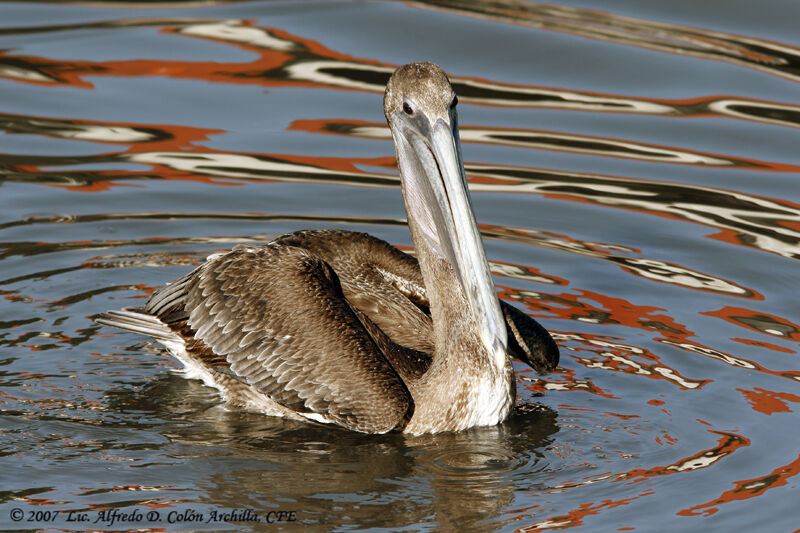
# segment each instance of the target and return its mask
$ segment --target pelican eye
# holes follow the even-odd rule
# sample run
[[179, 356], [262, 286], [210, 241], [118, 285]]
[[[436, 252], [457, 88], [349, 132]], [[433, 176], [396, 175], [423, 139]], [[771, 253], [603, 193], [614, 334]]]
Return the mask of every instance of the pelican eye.
[[404, 102], [403, 105], [403, 110], [406, 114], [411, 115], [413, 115], [414, 112], [411, 106], [406, 102]]

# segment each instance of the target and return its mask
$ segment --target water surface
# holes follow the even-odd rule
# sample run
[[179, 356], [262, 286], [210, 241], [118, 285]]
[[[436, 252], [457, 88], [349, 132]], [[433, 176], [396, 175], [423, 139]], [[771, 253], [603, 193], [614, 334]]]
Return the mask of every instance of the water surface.
[[[800, 244], [800, 55], [794, 3], [574, 1], [545, 4], [501, 0], [490, 4], [442, 0], [429, 2], [278, 2], [135, 4], [0, 3], [0, 480], [0, 529], [263, 530], [265, 523], [276, 530], [609, 531], [797, 530], [798, 410], [800, 387], [798, 304]], [[211, 252], [304, 228], [341, 228], [371, 233], [401, 247], [410, 248], [392, 146], [381, 108], [383, 87], [394, 66], [416, 60], [435, 60], [447, 70], [459, 95], [463, 148], [475, 208], [500, 296], [536, 318], [556, 336], [563, 356], [558, 371], [542, 379], [518, 363], [518, 407], [507, 424], [415, 439], [398, 435], [367, 436], [224, 409], [214, 391], [171, 371], [179, 365], [148, 339], [95, 325], [91, 318], [104, 310], [140, 304], [159, 286], [187, 272]]]

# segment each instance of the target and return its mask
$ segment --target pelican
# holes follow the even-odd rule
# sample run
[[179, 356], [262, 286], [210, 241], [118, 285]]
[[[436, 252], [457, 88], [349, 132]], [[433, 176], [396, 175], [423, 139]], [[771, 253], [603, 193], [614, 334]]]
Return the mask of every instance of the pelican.
[[339, 426], [363, 433], [401, 432], [416, 435], [495, 425], [506, 419], [515, 401], [515, 382], [511, 358], [516, 357], [543, 374], [555, 369], [559, 358], [558, 346], [538, 322], [497, 297], [469, 196], [458, 137], [457, 98], [444, 71], [436, 64], [425, 62], [400, 66], [391, 76], [384, 94], [384, 112], [394, 140], [409, 230], [416, 250], [416, 258], [369, 234], [334, 230], [305, 230], [287, 234], [261, 246], [240, 245], [227, 252], [212, 255], [194, 271], [154, 292], [144, 306], [99, 314], [96, 322], [155, 337], [183, 364], [188, 375], [218, 389], [230, 407], [254, 410], [270, 415]]

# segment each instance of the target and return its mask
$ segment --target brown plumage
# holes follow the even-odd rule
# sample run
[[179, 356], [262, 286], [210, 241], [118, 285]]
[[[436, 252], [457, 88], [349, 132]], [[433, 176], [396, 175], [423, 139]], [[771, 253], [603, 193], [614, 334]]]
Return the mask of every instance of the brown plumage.
[[508, 355], [517, 357], [544, 374], [558, 363], [558, 349], [549, 334], [532, 318], [496, 298], [469, 205], [457, 141], [454, 96], [443, 71], [431, 63], [401, 66], [388, 84], [384, 107], [397, 145], [409, 224], [419, 260], [368, 234], [330, 230], [307, 230], [284, 235], [263, 246], [239, 246], [226, 253], [216, 254], [191, 273], [156, 291], [143, 308], [101, 313], [98, 322], [149, 335], [164, 343], [196, 376], [219, 389], [231, 405], [260, 410], [268, 414], [339, 425], [359, 432], [376, 433], [397, 430], [416, 434], [459, 429], [503, 421], [513, 403], [514, 382]]

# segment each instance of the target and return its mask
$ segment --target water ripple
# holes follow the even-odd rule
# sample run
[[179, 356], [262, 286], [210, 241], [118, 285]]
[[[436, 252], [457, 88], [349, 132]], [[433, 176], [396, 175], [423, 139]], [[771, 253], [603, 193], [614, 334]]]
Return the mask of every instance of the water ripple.
[[[444, 531], [647, 530], [763, 529], [765, 515], [774, 529], [791, 530], [796, 519], [785, 507], [800, 469], [796, 443], [787, 436], [800, 406], [800, 330], [793, 293], [800, 250], [800, 206], [795, 184], [800, 167], [795, 151], [800, 105], [790, 89], [798, 82], [799, 49], [786, 31], [782, 42], [757, 37], [760, 28], [785, 28], [792, 14], [777, 0], [755, 7], [713, 0], [700, 6], [607, 4], [600, 10], [534, 2], [434, 0], [427, 2], [309, 3], [223, 2], [164, 5], [3, 3], [0, 33], [0, 185], [4, 201], [0, 224], [0, 418], [8, 437], [0, 446], [5, 485], [0, 493], [0, 529], [17, 529], [5, 509], [156, 510], [296, 510], [305, 531], [439, 529]], [[543, 323], [561, 346], [561, 366], [542, 377], [515, 360], [517, 404], [506, 424], [454, 434], [367, 436], [225, 409], [216, 392], [180, 374], [168, 353], [145, 338], [99, 327], [91, 319], [104, 310], [140, 304], [158, 287], [195, 267], [210, 253], [308, 226], [369, 231], [410, 250], [393, 151], [378, 101], [400, 50], [433, 58], [448, 68], [468, 124], [461, 126], [471, 190], [499, 296]], [[668, 8], [675, 25], [641, 17]], [[253, 524], [219, 522], [212, 529], [246, 529]], [[701, 17], [740, 33], [704, 29]], [[118, 528], [155, 528], [165, 524], [124, 524]], [[751, 24], [741, 13], [756, 13], [764, 19]], [[71, 529], [60, 522], [35, 527]], [[171, 528], [213, 527], [184, 523]]]

